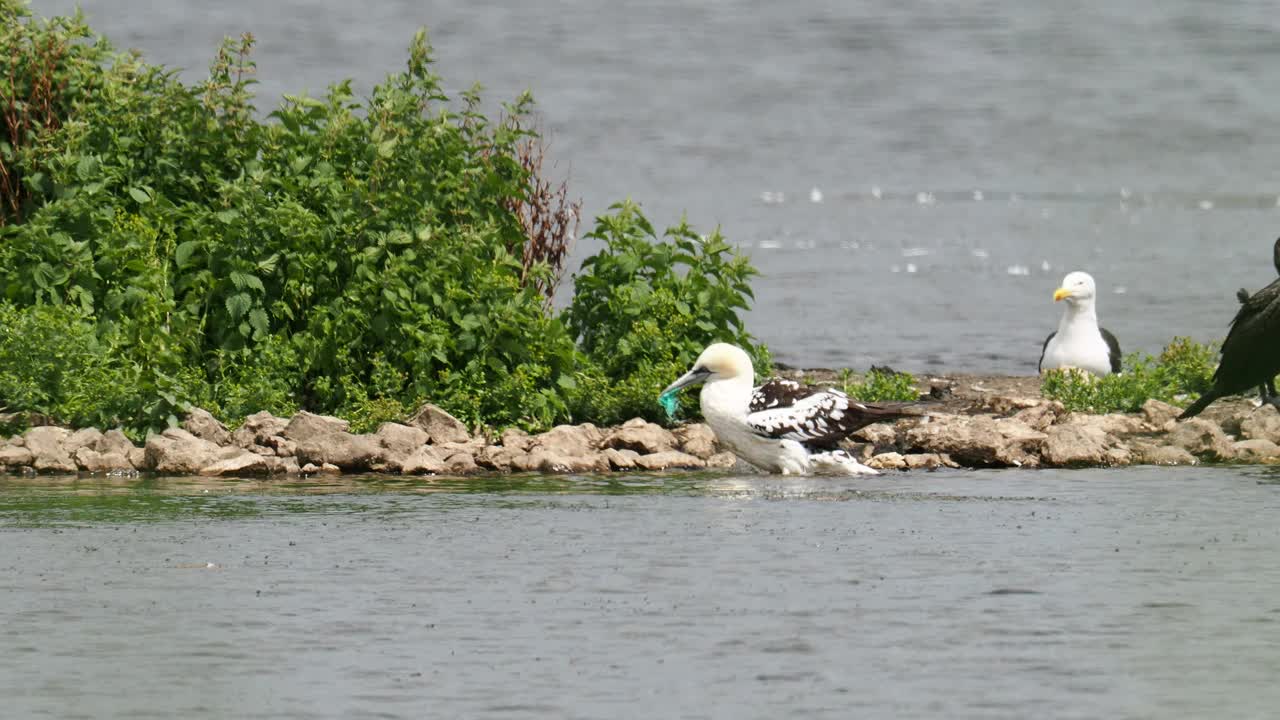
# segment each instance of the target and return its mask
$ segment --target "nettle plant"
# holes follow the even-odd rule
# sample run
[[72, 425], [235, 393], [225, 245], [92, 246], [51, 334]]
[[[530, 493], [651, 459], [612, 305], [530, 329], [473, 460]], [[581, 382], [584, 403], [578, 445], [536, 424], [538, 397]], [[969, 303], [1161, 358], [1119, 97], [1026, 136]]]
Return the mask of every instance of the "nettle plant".
[[758, 373], [767, 373], [772, 365], [767, 349], [746, 331], [738, 312], [748, 309], [753, 296], [749, 282], [759, 272], [716, 231], [703, 237], [683, 220], [659, 236], [635, 203], [625, 202], [610, 207], [611, 213], [600, 217], [588, 237], [605, 243], [602, 251], [586, 259], [574, 279], [575, 295], [564, 315], [571, 331], [578, 339], [590, 362], [577, 379], [586, 389], [575, 395], [575, 413], [610, 423], [638, 415], [659, 423], [668, 418], [656, 400], [661, 388], [684, 372], [706, 346], [717, 341], [739, 344], [751, 354]]

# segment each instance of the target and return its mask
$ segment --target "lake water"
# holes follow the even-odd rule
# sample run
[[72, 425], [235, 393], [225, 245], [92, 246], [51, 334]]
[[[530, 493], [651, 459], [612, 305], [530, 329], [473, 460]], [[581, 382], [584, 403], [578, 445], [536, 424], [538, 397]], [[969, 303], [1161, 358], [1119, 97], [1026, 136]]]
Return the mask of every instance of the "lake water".
[[[1087, 0], [1066, 4], [997, 0], [972, 3], [724, 0], [704, 3], [535, 0], [503, 3], [382, 1], [370, 4], [318, 1], [79, 0], [95, 27], [121, 45], [200, 78], [222, 37], [251, 30], [258, 38], [262, 107], [269, 109], [283, 92], [321, 94], [330, 82], [351, 76], [362, 89], [400, 67], [415, 27], [429, 26], [446, 84], [456, 91], [481, 81], [494, 104], [532, 88], [555, 154], [591, 217], [626, 196], [643, 203], [657, 226], [672, 224], [683, 210], [702, 229], [718, 225], [763, 269], [749, 326], [783, 361], [804, 366], [892, 366], [906, 370], [1033, 373], [1043, 338], [1058, 321], [1051, 293], [1067, 270], [1089, 269], [1100, 285], [1099, 316], [1129, 350], [1158, 351], [1174, 334], [1219, 340], [1236, 306], [1235, 289], [1260, 287], [1276, 277], [1269, 258], [1280, 218], [1280, 72], [1280, 16], [1268, 2], [1211, 3], [1200, 0]], [[74, 0], [34, 0], [35, 11], [50, 14], [74, 8]]]
[[1120, 471], [939, 472], [850, 480], [705, 475], [413, 480], [366, 478], [311, 486], [228, 480], [65, 480], [0, 478], [0, 689], [5, 717], [38, 718], [552, 718], [1139, 718], [1272, 718], [1280, 700], [1280, 524], [1280, 474], [1271, 469], [1149, 468]]

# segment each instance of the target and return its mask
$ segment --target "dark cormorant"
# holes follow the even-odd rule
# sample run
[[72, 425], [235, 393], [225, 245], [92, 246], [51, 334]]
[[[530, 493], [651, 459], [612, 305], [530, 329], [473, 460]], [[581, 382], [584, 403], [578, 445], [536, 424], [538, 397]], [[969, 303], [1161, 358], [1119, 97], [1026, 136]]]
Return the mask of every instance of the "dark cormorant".
[[[1216, 399], [1245, 391], [1254, 385], [1258, 386], [1261, 400], [1280, 409], [1280, 400], [1274, 385], [1274, 377], [1280, 373], [1280, 277], [1251, 296], [1243, 288], [1237, 294], [1241, 307], [1231, 322], [1231, 327], [1221, 349], [1221, 361], [1213, 377], [1213, 386], [1179, 416], [1182, 420], [1197, 415]], [[1280, 275], [1280, 238], [1273, 247], [1273, 261]]]

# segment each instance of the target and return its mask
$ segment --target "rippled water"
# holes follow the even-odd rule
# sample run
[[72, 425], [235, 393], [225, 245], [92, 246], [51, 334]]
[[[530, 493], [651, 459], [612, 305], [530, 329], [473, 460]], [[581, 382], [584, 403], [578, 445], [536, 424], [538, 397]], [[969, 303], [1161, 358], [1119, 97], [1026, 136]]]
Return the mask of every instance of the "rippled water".
[[[1051, 293], [1067, 270], [1088, 269], [1100, 282], [1100, 316], [1128, 350], [1157, 351], [1174, 333], [1217, 340], [1234, 311], [1236, 287], [1258, 288], [1275, 277], [1269, 248], [1276, 235], [1280, 186], [1280, 72], [1280, 17], [1271, 3], [1187, 0], [1085, 1], [1066, 4], [997, 0], [973, 3], [726, 0], [710, 3], [556, 0], [479, 4], [472, 2], [311, 2], [79, 0], [95, 26], [123, 45], [200, 77], [222, 35], [257, 34], [263, 108], [284, 92], [320, 93], [337, 78], [353, 77], [362, 89], [401, 66], [414, 27], [430, 26], [441, 73], [454, 91], [482, 81], [495, 102], [531, 87], [539, 101], [556, 155], [591, 216], [628, 195], [646, 205], [658, 226], [674, 222], [682, 210], [701, 228], [718, 223], [763, 269], [749, 326], [784, 361], [805, 366], [886, 364], [917, 371], [1034, 372], [1041, 342], [1058, 320]], [[66, 11], [73, 0], [34, 0], [38, 12]]]
[[364, 479], [319, 486], [244, 481], [0, 479], [0, 691], [6, 716], [76, 718], [494, 717], [619, 718], [942, 717], [949, 718], [1270, 717], [1280, 698], [1274, 679], [1280, 671], [1279, 475], [1270, 469], [1147, 468], [1121, 471], [941, 472], [841, 481], [717, 475], [449, 480]]

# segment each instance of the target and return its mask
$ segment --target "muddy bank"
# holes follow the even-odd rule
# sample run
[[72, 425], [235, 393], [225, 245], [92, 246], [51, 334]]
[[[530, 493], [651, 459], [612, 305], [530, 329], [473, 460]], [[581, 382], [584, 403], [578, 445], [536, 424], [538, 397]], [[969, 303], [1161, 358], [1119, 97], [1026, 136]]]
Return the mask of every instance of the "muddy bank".
[[[149, 437], [140, 447], [120, 432], [40, 426], [0, 443], [0, 467], [18, 473], [138, 473], [221, 475], [300, 475], [367, 472], [460, 475], [485, 472], [573, 473], [734, 467], [736, 458], [719, 446], [707, 425], [692, 424], [669, 430], [637, 418], [612, 429], [568, 424], [534, 436], [512, 429], [495, 436], [476, 435], [441, 409], [428, 404], [405, 423], [384, 423], [375, 433], [352, 434], [345, 420], [303, 412], [286, 419], [259, 412], [232, 433], [203, 409], [194, 411], [177, 427]], [[1246, 398], [1219, 401], [1200, 418], [1175, 423], [1178, 408], [1152, 399], [1136, 414], [1095, 415], [1067, 412], [1060, 403], [1041, 398], [1039, 377], [957, 376], [921, 377], [921, 391], [933, 390], [938, 399], [923, 406], [928, 415], [866, 427], [847, 440], [845, 446], [869, 465], [886, 471], [947, 467], [1055, 467], [1214, 462], [1280, 463], [1280, 414], [1272, 407], [1255, 408]], [[832, 379], [830, 371], [812, 370], [785, 373], [819, 382]]]

